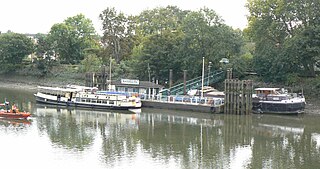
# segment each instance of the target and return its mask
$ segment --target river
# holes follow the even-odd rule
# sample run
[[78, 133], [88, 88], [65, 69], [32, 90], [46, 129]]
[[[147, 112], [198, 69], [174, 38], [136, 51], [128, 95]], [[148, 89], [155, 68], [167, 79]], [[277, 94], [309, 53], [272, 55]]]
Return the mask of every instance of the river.
[[9, 101], [16, 104], [20, 109], [32, 112], [32, 117], [25, 121], [16, 121], [0, 119], [0, 168], [65, 169], [76, 169], [89, 168], [96, 169], [115, 168], [120, 169], [124, 168], [135, 169], [147, 168], [158, 169], [168, 168], [173, 169], [220, 168], [248, 168], [253, 169], [266, 168], [311, 169], [320, 167], [320, 116], [307, 114], [296, 116], [248, 115], [217, 115], [198, 112], [189, 112], [153, 109], [142, 109], [141, 113], [133, 114], [128, 111], [101, 111], [74, 109], [59, 108], [36, 104], [32, 91], [0, 88], [0, 99]]

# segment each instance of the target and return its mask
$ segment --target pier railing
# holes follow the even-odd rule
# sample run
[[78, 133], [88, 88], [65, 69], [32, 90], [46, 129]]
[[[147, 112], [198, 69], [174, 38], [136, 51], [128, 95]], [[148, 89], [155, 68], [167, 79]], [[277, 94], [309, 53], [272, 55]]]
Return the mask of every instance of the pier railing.
[[186, 96], [168, 96], [162, 97], [161, 95], [151, 96], [147, 95], [149, 94], [140, 94], [139, 96], [141, 100], [160, 102], [174, 103], [189, 104], [195, 104], [199, 105], [199, 104], [203, 105], [218, 106], [224, 104], [224, 98], [203, 97], [196, 96], [192, 97]]

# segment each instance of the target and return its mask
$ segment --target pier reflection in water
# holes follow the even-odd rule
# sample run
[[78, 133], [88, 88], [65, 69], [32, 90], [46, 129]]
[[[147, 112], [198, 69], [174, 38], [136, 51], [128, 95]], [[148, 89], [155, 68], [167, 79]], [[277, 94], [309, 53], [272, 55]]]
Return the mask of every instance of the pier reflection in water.
[[[31, 97], [30, 102], [16, 101], [21, 104], [22, 108], [32, 112], [32, 118], [26, 122], [0, 120], [0, 156], [1, 162], [0, 167], [19, 168], [23, 167], [42, 168], [191, 168], [300, 168], [318, 168], [320, 153], [320, 126], [319, 122], [320, 116], [313, 115], [291, 116], [255, 115], [242, 116], [232, 115], [216, 115], [204, 113], [174, 111], [151, 109], [143, 109], [137, 114], [130, 112], [82, 110], [51, 107], [35, 104]], [[16, 163], [16, 158], [11, 157], [18, 157], [20, 162]]]

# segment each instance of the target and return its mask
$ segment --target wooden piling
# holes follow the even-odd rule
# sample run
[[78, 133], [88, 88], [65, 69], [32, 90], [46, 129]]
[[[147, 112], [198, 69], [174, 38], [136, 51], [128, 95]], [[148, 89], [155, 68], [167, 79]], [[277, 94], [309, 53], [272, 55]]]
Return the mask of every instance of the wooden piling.
[[252, 84], [253, 84], [251, 80], [244, 80], [226, 79], [225, 82], [225, 101], [224, 113], [227, 114], [238, 114], [236, 115], [250, 114], [252, 110], [252, 100], [253, 88]]

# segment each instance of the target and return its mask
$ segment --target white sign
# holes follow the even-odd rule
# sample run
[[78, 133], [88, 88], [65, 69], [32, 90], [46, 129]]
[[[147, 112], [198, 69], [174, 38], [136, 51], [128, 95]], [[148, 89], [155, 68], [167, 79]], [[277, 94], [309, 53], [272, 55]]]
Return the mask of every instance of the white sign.
[[121, 84], [128, 84], [139, 85], [139, 80], [125, 79], [121, 79]]

